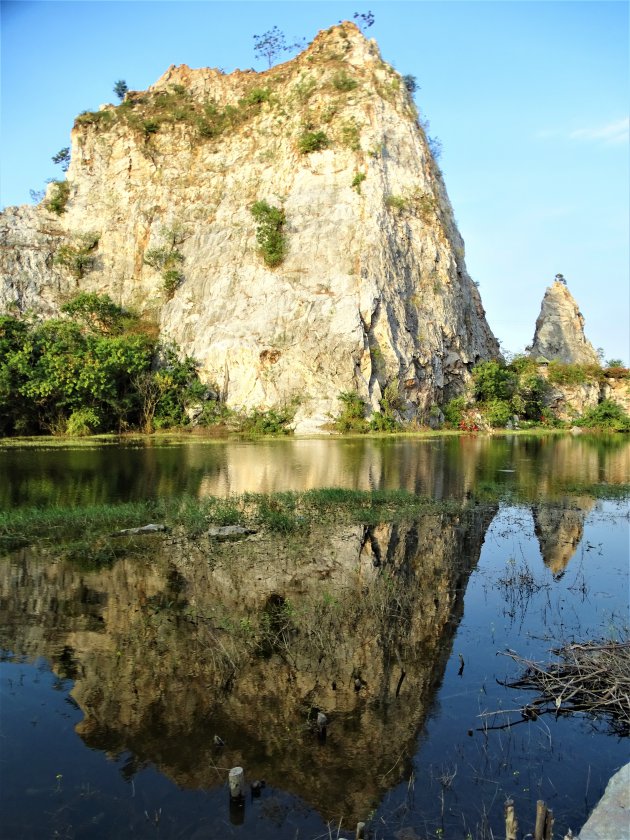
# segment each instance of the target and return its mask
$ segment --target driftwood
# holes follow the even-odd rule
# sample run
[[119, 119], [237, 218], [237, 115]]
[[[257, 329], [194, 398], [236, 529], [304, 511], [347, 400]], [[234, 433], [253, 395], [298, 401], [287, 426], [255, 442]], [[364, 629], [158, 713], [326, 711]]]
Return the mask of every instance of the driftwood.
[[524, 669], [522, 674], [516, 681], [500, 683], [511, 688], [520, 688], [537, 691], [540, 696], [521, 709], [484, 713], [483, 717], [520, 711], [521, 721], [534, 720], [540, 715], [550, 712], [556, 716], [578, 712], [586, 713], [604, 721], [612, 735], [630, 736], [630, 639], [621, 642], [605, 641], [591, 641], [580, 644], [570, 643], [552, 651], [559, 660], [545, 665], [525, 659], [511, 650], [504, 653]]

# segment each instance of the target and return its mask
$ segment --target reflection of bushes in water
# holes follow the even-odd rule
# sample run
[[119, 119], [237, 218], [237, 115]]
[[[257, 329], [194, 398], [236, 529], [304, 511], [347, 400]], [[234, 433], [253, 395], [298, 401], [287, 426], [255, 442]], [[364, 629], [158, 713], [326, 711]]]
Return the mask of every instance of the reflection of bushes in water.
[[263, 657], [268, 658], [275, 652], [283, 653], [289, 649], [291, 636], [295, 631], [293, 620], [295, 615], [292, 604], [282, 596], [274, 593], [270, 595], [260, 614], [257, 644], [257, 650]]

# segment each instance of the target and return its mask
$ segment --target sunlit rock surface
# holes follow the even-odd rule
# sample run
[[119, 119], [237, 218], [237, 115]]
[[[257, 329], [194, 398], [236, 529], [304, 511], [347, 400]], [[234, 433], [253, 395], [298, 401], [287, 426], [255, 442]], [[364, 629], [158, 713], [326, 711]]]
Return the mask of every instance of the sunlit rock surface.
[[[263, 73], [172, 67], [144, 94], [129, 93], [126, 102], [78, 119], [72, 134], [72, 161], [66, 177], [70, 188], [65, 212], [58, 216], [46, 210], [46, 201], [36, 207], [9, 208], [0, 218], [0, 303], [53, 316], [63, 301], [81, 289], [103, 293], [158, 320], [162, 334], [200, 361], [202, 378], [215, 383], [231, 407], [267, 407], [300, 398], [296, 420], [298, 432], [318, 431], [338, 409], [337, 394], [356, 389], [375, 410], [385, 387], [391, 384], [402, 398], [405, 416], [411, 417], [463, 390], [475, 362], [498, 357], [498, 345], [488, 326], [478, 291], [465, 269], [464, 248], [441, 175], [401, 75], [381, 60], [377, 47], [348, 22], [321, 33], [301, 56]], [[261, 199], [284, 209], [287, 252], [282, 265], [268, 269], [259, 253], [251, 205]], [[91, 230], [101, 234], [93, 269], [78, 279], [53, 261], [60, 246]], [[146, 263], [147, 252], [165, 246], [169, 231], [176, 231], [182, 281], [171, 297], [159, 272]], [[306, 130], [323, 132], [329, 142], [321, 149], [304, 155], [299, 144]], [[169, 117], [157, 127], [143, 109], [148, 101], [165, 103]], [[213, 108], [229, 115], [230, 124], [211, 135], [207, 116]]]
[[630, 826], [630, 763], [623, 766], [611, 779], [602, 798], [593, 811], [579, 834], [579, 840], [624, 840], [628, 837]]
[[597, 353], [584, 334], [584, 318], [565, 283], [556, 281], [546, 290], [536, 324], [535, 333], [530, 354], [533, 358], [570, 364], [599, 364]]

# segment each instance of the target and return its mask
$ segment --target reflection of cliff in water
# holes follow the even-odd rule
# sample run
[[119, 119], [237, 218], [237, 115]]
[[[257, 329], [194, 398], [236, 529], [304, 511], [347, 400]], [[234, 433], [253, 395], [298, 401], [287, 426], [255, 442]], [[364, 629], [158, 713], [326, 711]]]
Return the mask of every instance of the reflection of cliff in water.
[[[415, 741], [440, 682], [463, 605], [463, 593], [494, 510], [425, 516], [420, 522], [403, 525], [329, 527], [283, 540], [260, 534], [245, 542], [229, 544], [174, 539], [151, 543], [150, 554], [119, 559], [111, 569], [85, 572], [65, 561], [24, 549], [3, 563], [0, 592], [3, 620], [0, 643], [20, 654], [50, 657], [58, 674], [76, 680], [72, 693], [86, 717], [77, 727], [86, 744], [114, 753], [129, 750], [128, 772], [149, 761], [183, 787], [212, 787], [225, 782], [227, 767], [242, 764], [250, 775], [302, 796], [326, 817], [364, 818], [385, 791], [403, 777], [415, 748]], [[331, 721], [323, 744], [307, 724], [321, 708]], [[227, 741], [224, 748], [213, 745], [215, 733]]]
[[482, 485], [518, 490], [530, 500], [564, 493], [563, 484], [608, 482], [613, 484], [627, 481], [630, 470], [630, 442], [621, 437], [613, 440], [584, 437], [548, 437], [490, 436], [480, 435], [423, 439], [406, 438], [301, 440], [291, 439], [244, 442], [235, 441], [208, 443], [192, 440], [168, 444], [145, 440], [137, 444], [43, 449], [0, 448], [0, 507], [10, 507], [25, 504], [41, 506], [52, 504], [72, 506], [188, 494], [195, 496], [240, 494], [244, 492], [269, 492], [333, 486], [364, 490], [402, 488], [436, 498], [464, 498]]
[[533, 506], [532, 511], [535, 534], [538, 540], [542, 557], [545, 564], [551, 571], [556, 578], [561, 577], [574, 554], [583, 536], [585, 517], [591, 511], [595, 503], [592, 499], [584, 497], [567, 500], [564, 506], [542, 504]]

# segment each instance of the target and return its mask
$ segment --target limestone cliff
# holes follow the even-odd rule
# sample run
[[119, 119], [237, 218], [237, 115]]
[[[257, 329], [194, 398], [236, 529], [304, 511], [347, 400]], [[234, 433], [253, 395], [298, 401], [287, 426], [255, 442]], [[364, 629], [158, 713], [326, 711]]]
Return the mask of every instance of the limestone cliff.
[[564, 282], [556, 281], [546, 290], [538, 317], [530, 354], [533, 358], [570, 364], [592, 364], [599, 365], [597, 354], [590, 342], [586, 338], [584, 332], [584, 318], [576, 302]]
[[[463, 390], [473, 363], [498, 356], [498, 345], [487, 324], [479, 294], [465, 267], [463, 242], [457, 230], [443, 181], [402, 76], [381, 60], [375, 42], [366, 40], [355, 26], [347, 22], [319, 34], [301, 56], [263, 73], [172, 67], [144, 93], [130, 92], [123, 103], [78, 116], [72, 134], [72, 154], [65, 187], [50, 186], [46, 200], [36, 207], [8, 208], [0, 222], [1, 256], [0, 309], [12, 304], [50, 316], [79, 288], [108, 294], [117, 302], [158, 319], [162, 335], [199, 360], [202, 378], [217, 384], [231, 407], [266, 407], [299, 398], [297, 431], [316, 430], [338, 406], [337, 393], [356, 389], [375, 410], [387, 384], [397, 389], [408, 418]], [[271, 268], [260, 254], [251, 206], [260, 200], [284, 212], [282, 259]], [[63, 244], [79, 248], [81, 234], [98, 233], [100, 238], [86, 269], [61, 265], [54, 258]]]

